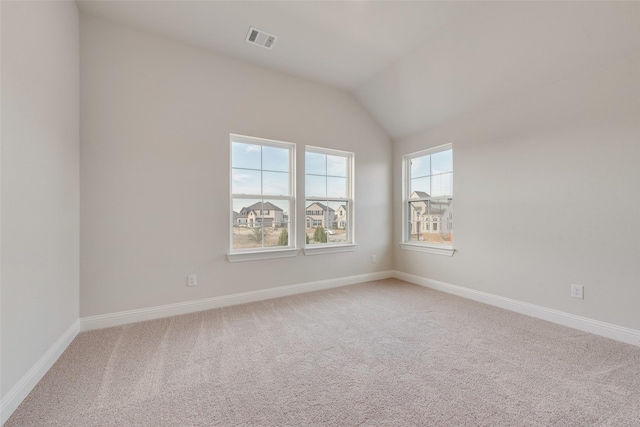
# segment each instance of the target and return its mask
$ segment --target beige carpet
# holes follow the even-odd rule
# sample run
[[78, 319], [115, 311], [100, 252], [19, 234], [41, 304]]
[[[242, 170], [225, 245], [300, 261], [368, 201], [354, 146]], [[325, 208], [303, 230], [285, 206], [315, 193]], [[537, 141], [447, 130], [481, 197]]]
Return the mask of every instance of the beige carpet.
[[83, 333], [79, 335], [7, 423], [5, 427], [24, 426], [357, 426], [640, 426], [640, 348], [585, 333], [392, 279]]

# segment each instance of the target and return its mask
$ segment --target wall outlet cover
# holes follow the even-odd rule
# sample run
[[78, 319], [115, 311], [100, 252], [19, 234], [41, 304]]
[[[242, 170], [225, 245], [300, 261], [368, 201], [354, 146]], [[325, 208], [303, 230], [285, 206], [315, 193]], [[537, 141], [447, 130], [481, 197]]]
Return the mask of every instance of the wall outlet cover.
[[187, 286], [196, 286], [197, 284], [197, 279], [196, 274], [190, 274], [188, 275]]
[[575, 298], [582, 299], [584, 299], [584, 289], [583, 285], [573, 284], [571, 284], [571, 296]]

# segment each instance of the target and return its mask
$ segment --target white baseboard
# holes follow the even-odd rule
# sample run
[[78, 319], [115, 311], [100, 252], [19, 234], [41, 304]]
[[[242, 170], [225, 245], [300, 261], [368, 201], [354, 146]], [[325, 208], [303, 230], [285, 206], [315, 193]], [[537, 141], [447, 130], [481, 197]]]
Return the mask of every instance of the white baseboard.
[[21, 379], [9, 391], [0, 402], [0, 425], [3, 425], [57, 360], [77, 335], [80, 330], [80, 323], [77, 319], [58, 339], [49, 349]]
[[80, 329], [84, 331], [109, 327], [166, 317], [240, 304], [264, 300], [349, 285], [375, 280], [379, 280], [393, 277], [394, 273], [389, 271], [370, 273], [332, 279], [246, 292], [185, 302], [106, 314], [86, 317], [80, 319]]
[[565, 326], [591, 333], [633, 345], [640, 346], [640, 331], [611, 324], [539, 306], [500, 296], [418, 276], [394, 270], [393, 277], [408, 282], [459, 296], [541, 319]]

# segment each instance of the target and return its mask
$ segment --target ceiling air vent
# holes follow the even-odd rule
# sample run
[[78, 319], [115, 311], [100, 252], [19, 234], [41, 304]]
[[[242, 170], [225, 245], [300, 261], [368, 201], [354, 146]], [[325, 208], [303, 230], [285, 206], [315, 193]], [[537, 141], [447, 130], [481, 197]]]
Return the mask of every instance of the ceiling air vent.
[[272, 49], [273, 45], [277, 39], [277, 36], [272, 35], [260, 30], [253, 27], [250, 27], [249, 31], [246, 38], [246, 41], [252, 44], [258, 45], [268, 49]]

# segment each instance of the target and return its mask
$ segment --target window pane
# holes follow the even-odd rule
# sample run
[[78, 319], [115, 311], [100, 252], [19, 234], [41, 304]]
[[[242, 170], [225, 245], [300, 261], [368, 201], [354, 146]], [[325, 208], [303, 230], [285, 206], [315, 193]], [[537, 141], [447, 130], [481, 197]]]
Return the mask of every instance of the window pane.
[[283, 200], [279, 200], [265, 199], [263, 203], [263, 217], [262, 221], [264, 237], [264, 247], [285, 246], [289, 245], [289, 219], [290, 205], [289, 201]]
[[330, 230], [335, 223], [336, 212], [335, 208], [331, 207], [327, 201], [311, 200], [307, 200], [305, 210], [305, 224], [307, 244], [320, 244], [327, 243], [329, 233], [325, 230]]
[[269, 247], [288, 246], [290, 243], [290, 237], [289, 233], [290, 227], [288, 223], [284, 223], [280, 225], [275, 227], [267, 227], [265, 224], [264, 231], [264, 247]]
[[258, 199], [233, 199], [233, 215], [236, 223], [240, 225], [252, 225], [256, 223], [261, 216], [262, 206], [262, 201]]
[[429, 220], [428, 209], [428, 201], [418, 201], [416, 202], [409, 202], [409, 213], [408, 217], [409, 221], [408, 236], [409, 240], [414, 241], [423, 241], [428, 239], [428, 230], [427, 228]]
[[262, 247], [262, 229], [259, 225], [254, 227], [244, 226], [240, 226], [236, 224], [233, 224], [232, 229], [232, 249], [253, 249]]
[[326, 197], [327, 193], [326, 182], [326, 176], [305, 175], [305, 188], [307, 196]]
[[289, 149], [276, 147], [264, 146], [262, 148], [262, 169], [272, 171], [289, 172]]
[[261, 176], [260, 171], [249, 170], [245, 169], [232, 169], [232, 194], [253, 194], [257, 195], [261, 194]]
[[232, 142], [232, 167], [236, 168], [240, 168], [261, 169], [261, 146], [259, 145], [242, 143], [238, 142]]
[[445, 199], [434, 199], [430, 201], [409, 202], [408, 240], [430, 243], [444, 244], [451, 243], [452, 239], [452, 199]]
[[[431, 192], [430, 187], [431, 181], [430, 177], [425, 177], [421, 178], [411, 179], [411, 198], [429, 197]], [[413, 192], [420, 192], [416, 194]]]
[[289, 220], [290, 202], [286, 200], [273, 200], [267, 199], [263, 201], [252, 199], [233, 199], [233, 205], [234, 217], [232, 226], [233, 244], [233, 249], [246, 249], [276, 246], [285, 246], [289, 245], [288, 233], [290, 226]]
[[414, 158], [410, 160], [411, 166], [411, 178], [422, 177], [427, 176], [431, 174], [430, 159], [431, 156], [424, 156], [420, 157]]
[[347, 178], [327, 177], [327, 197], [331, 197], [346, 198], [347, 196]]
[[306, 152], [305, 173], [308, 174], [325, 175], [327, 170], [326, 164], [326, 160], [327, 156], [323, 154], [316, 153], [310, 152]]
[[347, 158], [343, 156], [339, 156], [327, 155], [327, 175], [343, 177], [347, 177]]
[[289, 194], [289, 173], [285, 172], [263, 172], [263, 183], [262, 194], [267, 195], [276, 195], [285, 196]]
[[236, 217], [236, 213], [240, 214], [243, 209], [244, 208], [248, 208], [257, 203], [261, 202], [261, 200], [259, 199], [237, 198], [238, 199], [233, 199], [233, 206], [234, 218]]
[[431, 155], [432, 174], [447, 172], [453, 172], [453, 165], [452, 150], [447, 150], [445, 151], [439, 152]]
[[440, 175], [434, 175], [431, 177], [432, 181], [432, 192], [431, 196], [435, 196], [452, 195], [453, 173], [447, 173]]
[[330, 202], [329, 206], [335, 210], [335, 221], [334, 228], [341, 230], [346, 230], [349, 225], [349, 202]]
[[333, 220], [325, 231], [327, 234], [327, 243], [346, 243], [347, 241], [349, 221], [348, 214], [348, 204], [345, 202], [333, 202], [331, 201], [326, 204], [333, 212]]
[[263, 223], [265, 227], [273, 227], [277, 228], [282, 227], [289, 222], [289, 216], [290, 208], [288, 200], [277, 200], [265, 199], [263, 203]]
[[233, 237], [232, 241], [233, 249], [240, 249], [257, 248], [262, 246], [261, 242], [262, 236], [261, 218], [262, 202], [256, 199], [233, 199], [233, 216], [232, 233]]
[[451, 198], [441, 198], [439, 199], [432, 199], [429, 204], [429, 214], [433, 226], [432, 231], [429, 236], [429, 242], [434, 243], [451, 243], [453, 236], [453, 227], [452, 220], [453, 202]]

